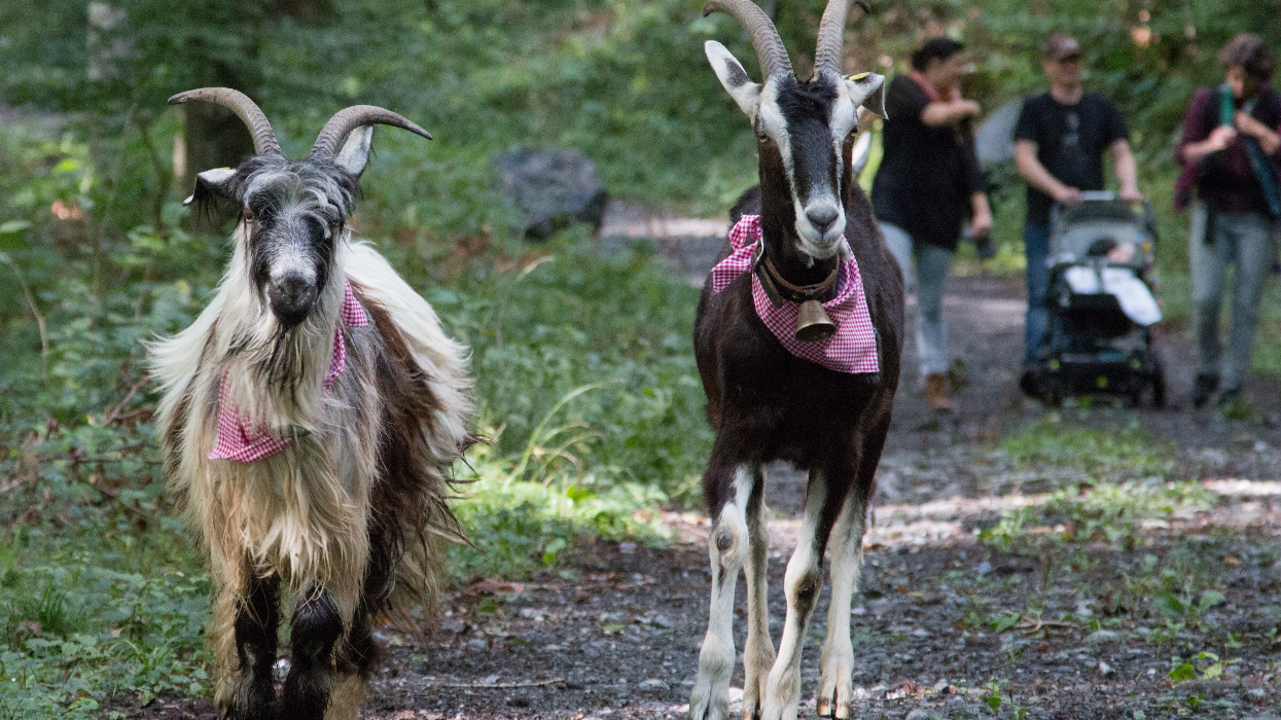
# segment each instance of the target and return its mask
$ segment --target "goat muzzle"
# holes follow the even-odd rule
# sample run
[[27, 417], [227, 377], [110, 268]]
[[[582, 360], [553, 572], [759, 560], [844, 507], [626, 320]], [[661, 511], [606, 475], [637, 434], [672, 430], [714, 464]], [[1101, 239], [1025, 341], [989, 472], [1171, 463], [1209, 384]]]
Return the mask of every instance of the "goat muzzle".
[[283, 327], [290, 329], [302, 323], [309, 314], [318, 295], [318, 289], [315, 282], [297, 274], [290, 274], [270, 283], [267, 292], [272, 311]]

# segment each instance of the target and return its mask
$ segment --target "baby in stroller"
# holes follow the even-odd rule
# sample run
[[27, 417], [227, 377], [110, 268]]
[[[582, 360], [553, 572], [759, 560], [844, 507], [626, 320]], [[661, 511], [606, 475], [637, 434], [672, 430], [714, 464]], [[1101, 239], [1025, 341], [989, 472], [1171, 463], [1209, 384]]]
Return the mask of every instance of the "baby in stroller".
[[1124, 397], [1136, 405], [1146, 402], [1161, 408], [1165, 401], [1164, 376], [1159, 356], [1153, 346], [1151, 328], [1162, 316], [1149, 285], [1157, 236], [1152, 206], [1143, 202], [1140, 211], [1111, 192], [1084, 193], [1081, 205], [1056, 208], [1047, 260], [1052, 278], [1047, 299], [1049, 322], [1046, 343], [1021, 382], [1025, 391], [1049, 404], [1057, 404], [1065, 397], [1100, 394]]

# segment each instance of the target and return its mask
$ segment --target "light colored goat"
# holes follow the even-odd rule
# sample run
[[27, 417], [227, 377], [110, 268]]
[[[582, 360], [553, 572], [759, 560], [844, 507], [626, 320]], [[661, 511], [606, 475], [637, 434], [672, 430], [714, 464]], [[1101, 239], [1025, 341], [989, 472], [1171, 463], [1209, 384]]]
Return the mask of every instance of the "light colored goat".
[[[206, 551], [216, 592], [210, 635], [216, 654], [216, 703], [222, 716], [234, 718], [355, 718], [366, 678], [377, 658], [370, 630], [376, 617], [429, 598], [438, 574], [439, 536], [459, 533], [447, 503], [451, 466], [470, 442], [471, 391], [465, 349], [443, 333], [433, 310], [370, 245], [352, 241], [346, 223], [369, 155], [374, 123], [397, 126], [430, 138], [426, 131], [397, 114], [367, 105], [342, 110], [327, 123], [307, 159], [286, 159], [264, 114], [247, 96], [227, 88], [206, 88], [176, 95], [170, 103], [200, 100], [222, 104], [236, 112], [254, 134], [255, 154], [236, 168], [201, 172], [190, 202], [233, 201], [240, 210], [232, 259], [214, 298], [190, 328], [151, 347], [153, 371], [164, 387], [159, 424], [171, 486]], [[297, 599], [291, 622], [292, 665], [278, 702], [273, 680], [282, 589]]]

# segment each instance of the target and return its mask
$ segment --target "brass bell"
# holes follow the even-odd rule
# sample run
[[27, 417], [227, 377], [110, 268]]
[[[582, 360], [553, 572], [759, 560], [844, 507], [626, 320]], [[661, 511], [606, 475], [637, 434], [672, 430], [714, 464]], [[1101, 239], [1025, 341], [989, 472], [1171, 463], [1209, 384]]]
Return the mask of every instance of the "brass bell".
[[827, 314], [823, 306], [819, 301], [811, 299], [805, 301], [800, 305], [795, 333], [796, 339], [807, 342], [821, 341], [830, 337], [836, 333], [837, 327]]

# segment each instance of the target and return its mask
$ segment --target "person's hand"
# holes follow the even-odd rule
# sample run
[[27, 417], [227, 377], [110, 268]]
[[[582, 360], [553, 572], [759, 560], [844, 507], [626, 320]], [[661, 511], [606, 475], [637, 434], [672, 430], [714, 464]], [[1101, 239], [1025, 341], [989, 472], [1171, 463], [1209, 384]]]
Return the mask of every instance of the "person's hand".
[[1238, 132], [1236, 128], [1231, 126], [1224, 125], [1216, 128], [1210, 134], [1206, 141], [1206, 147], [1211, 152], [1217, 152], [1225, 149], [1238, 137]]
[[1061, 189], [1054, 193], [1053, 198], [1056, 202], [1069, 207], [1079, 205], [1082, 201], [1081, 191], [1075, 187], [1063, 186]]
[[990, 210], [981, 207], [978, 212], [975, 212], [972, 218], [970, 228], [970, 236], [976, 238], [981, 238], [986, 236], [990, 236], [993, 224], [993, 219]]
[[955, 102], [956, 106], [963, 111], [965, 116], [972, 116], [976, 117], [982, 114], [982, 108], [978, 102], [971, 100], [959, 100]]
[[1243, 111], [1237, 111], [1235, 118], [1235, 127], [1240, 133], [1257, 138], [1261, 138], [1270, 132], [1267, 126]]
[[1139, 202], [1145, 199], [1144, 195], [1135, 187], [1127, 188], [1123, 187], [1119, 194], [1120, 199], [1127, 202]]

